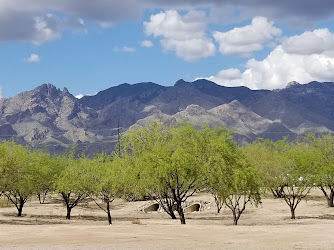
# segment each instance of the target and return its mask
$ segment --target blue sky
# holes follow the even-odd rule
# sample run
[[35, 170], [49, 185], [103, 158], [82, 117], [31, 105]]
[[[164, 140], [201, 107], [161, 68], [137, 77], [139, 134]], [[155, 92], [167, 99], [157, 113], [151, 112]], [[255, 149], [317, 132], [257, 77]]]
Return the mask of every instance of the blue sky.
[[126, 82], [131, 84], [146, 81], [150, 81], [167, 86], [173, 85], [180, 78], [190, 81], [199, 78], [206, 78], [224, 86], [246, 86], [253, 89], [272, 89], [285, 87], [288, 82], [294, 80], [304, 84], [312, 80], [323, 81], [334, 81], [334, 7], [330, 0], [319, 1], [315, 6], [315, 1], [297, 0], [293, 2], [282, 0], [278, 5], [275, 1], [257, 0], [250, 6], [250, 1], [242, 0], [202, 0], [169, 1], [151, 0], [136, 1], [132, 0], [117, 1], [61, 0], [57, 1], [47, 0], [0, 0], [0, 83], [3, 97], [11, 97], [23, 91], [32, 89], [44, 83], [51, 83], [60, 88], [67, 87], [72, 94], [93, 94], [101, 90]]

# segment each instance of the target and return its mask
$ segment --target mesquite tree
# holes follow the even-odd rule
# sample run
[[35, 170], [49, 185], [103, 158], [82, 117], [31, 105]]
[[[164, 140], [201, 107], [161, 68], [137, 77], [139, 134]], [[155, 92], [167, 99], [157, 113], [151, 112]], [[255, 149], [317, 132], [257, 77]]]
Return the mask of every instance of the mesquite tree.
[[227, 185], [223, 188], [221, 196], [224, 201], [225, 205], [232, 211], [233, 217], [233, 224], [237, 225], [239, 219], [242, 214], [245, 210], [248, 203], [254, 204], [256, 206], [261, 203], [260, 190], [257, 173], [253, 167], [249, 166], [244, 166], [242, 167], [238, 167], [234, 169], [231, 178], [227, 181]]
[[86, 189], [98, 207], [106, 213], [108, 217], [108, 222], [110, 226], [112, 224], [112, 220], [110, 208], [111, 204], [116, 198], [120, 198], [124, 196], [127, 190], [130, 189], [130, 179], [126, 178], [129, 176], [127, 172], [129, 169], [125, 160], [116, 156], [112, 158], [104, 154], [101, 154], [96, 156], [93, 160], [86, 160], [90, 162], [87, 166], [88, 170], [82, 178], [85, 179], [84, 184]]
[[233, 141], [229, 132], [221, 129], [213, 131], [207, 130], [205, 138], [207, 138], [207, 158], [207, 184], [208, 190], [214, 195], [218, 213], [224, 203], [231, 211], [233, 216], [233, 222], [236, 226], [242, 214], [245, 210], [248, 203], [252, 203], [257, 206], [261, 201], [260, 192], [259, 177], [254, 167], [248, 163], [241, 151]]
[[5, 165], [5, 161], [6, 151], [4, 147], [0, 146], [0, 199], [3, 194], [6, 188], [7, 182], [6, 184], [5, 171], [4, 167]]
[[85, 200], [86, 200], [89, 194], [85, 188], [82, 177], [86, 174], [87, 169], [85, 165], [87, 164], [87, 158], [83, 157], [76, 159], [73, 156], [73, 154], [65, 154], [57, 158], [58, 164], [58, 171], [57, 178], [54, 184], [55, 188], [59, 193], [62, 198], [67, 210], [66, 219], [70, 220], [71, 214], [72, 209]]
[[334, 207], [334, 137], [331, 133], [317, 138], [313, 135], [308, 136], [307, 141], [317, 152], [318, 156], [317, 163], [318, 161], [317, 167], [313, 168], [316, 178], [315, 183], [323, 193], [327, 201], [328, 207]]
[[288, 143], [286, 139], [281, 140], [274, 142], [270, 140], [266, 139], [259, 139], [252, 143], [248, 145], [242, 149], [244, 154], [247, 158], [250, 164], [255, 167], [260, 177], [261, 187], [264, 191], [268, 191], [272, 193], [275, 198], [282, 198], [282, 194], [285, 184], [282, 182], [280, 177], [284, 171], [284, 168], [286, 160], [284, 157], [283, 153], [287, 151]]
[[230, 131], [224, 128], [219, 128], [211, 129], [205, 125], [202, 130], [199, 131], [200, 137], [198, 144], [198, 150], [200, 153], [201, 160], [203, 165], [205, 169], [207, 185], [206, 186], [207, 189], [211, 194], [214, 198], [216, 204], [217, 210], [219, 214], [224, 204], [224, 198], [222, 194], [226, 188], [227, 183], [226, 182], [231, 175], [230, 169], [237, 165], [238, 158], [240, 157], [240, 152], [235, 142], [234, 142]]
[[303, 142], [298, 142], [296, 143], [289, 143], [289, 146], [286, 152], [282, 152], [283, 156], [285, 159], [284, 164], [284, 168], [280, 176], [275, 176], [281, 181], [283, 188], [282, 193], [282, 197], [290, 209], [291, 215], [291, 219], [296, 219], [295, 211], [299, 203], [307, 196], [314, 185], [315, 179], [313, 174], [313, 170], [318, 163], [318, 155], [316, 151], [307, 143]]
[[40, 151], [35, 151], [31, 153], [31, 156], [38, 174], [36, 174], [34, 180], [34, 184], [38, 199], [40, 203], [40, 204], [44, 204], [47, 194], [53, 189], [54, 183], [56, 179], [56, 175], [58, 170], [58, 165], [59, 161], [57, 159], [57, 155], [51, 156], [47, 153]]
[[139, 179], [141, 184], [160, 204], [164, 204], [163, 208], [173, 217], [171, 208], [175, 204], [181, 223], [186, 224], [183, 208], [184, 202], [204, 185], [205, 178], [203, 174], [203, 170], [198, 152], [196, 147], [198, 139], [198, 133], [192, 126], [181, 124], [177, 125], [173, 124], [169, 125], [156, 124], [152, 124], [146, 128], [135, 131], [128, 132], [123, 138], [123, 152], [129, 152], [134, 161], [134, 165], [140, 175]]
[[17, 144], [12, 141], [10, 142], [5, 142], [0, 145], [0, 165], [1, 163], [3, 181], [2, 182], [5, 196], [14, 204], [18, 212], [18, 216], [22, 216], [22, 212], [24, 204], [26, 203], [29, 197], [33, 194], [35, 190], [34, 181], [35, 177], [38, 173], [33, 162], [28, 148]]

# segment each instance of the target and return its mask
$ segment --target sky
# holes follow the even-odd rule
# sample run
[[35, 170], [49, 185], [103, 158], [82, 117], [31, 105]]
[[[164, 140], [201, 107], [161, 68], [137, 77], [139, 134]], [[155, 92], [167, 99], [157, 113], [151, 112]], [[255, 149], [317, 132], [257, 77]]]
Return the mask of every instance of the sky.
[[283, 89], [291, 80], [303, 84], [311, 81], [334, 82], [334, 5], [332, 0], [282, 0], [278, 1], [258, 0], [136, 0], [0, 0], [0, 97], [11, 97], [23, 91], [31, 90], [44, 83], [51, 83], [60, 89], [67, 87], [72, 94], [76, 96], [94, 94], [101, 90], [124, 83], [153, 82], [166, 86], [172, 86], [179, 78], [188, 81], [204, 78], [225, 86], [245, 86], [251, 89]]

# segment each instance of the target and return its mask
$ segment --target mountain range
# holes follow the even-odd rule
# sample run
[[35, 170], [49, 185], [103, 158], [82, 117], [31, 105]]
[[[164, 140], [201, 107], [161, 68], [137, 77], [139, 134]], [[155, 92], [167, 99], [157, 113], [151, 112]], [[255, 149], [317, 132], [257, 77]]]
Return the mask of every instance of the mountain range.
[[334, 83], [328, 82], [311, 82], [307, 84], [300, 84], [296, 82], [290, 82], [284, 89], [274, 90], [251, 90], [245, 87], [225, 87], [206, 80], [198, 80], [191, 82], [180, 80], [173, 86], [168, 87], [149, 82], [145, 82], [132, 85], [125, 83], [99, 92], [93, 96], [85, 96], [78, 100], [65, 87], [62, 91], [51, 84], [44, 84], [30, 91], [23, 92], [13, 97], [0, 99], [0, 136], [1, 140], [13, 138], [23, 144], [28, 144], [35, 148], [47, 148], [51, 153], [60, 152], [75, 144], [78, 150], [91, 154], [102, 151], [111, 152], [114, 148], [117, 138], [118, 132], [143, 127], [154, 121], [167, 122], [177, 121], [192, 123], [197, 129], [206, 124], [213, 126], [224, 126], [233, 129], [236, 141], [242, 145], [252, 141], [259, 137], [277, 140], [287, 136], [292, 139], [299, 135], [311, 132], [316, 133], [326, 133], [334, 131]]

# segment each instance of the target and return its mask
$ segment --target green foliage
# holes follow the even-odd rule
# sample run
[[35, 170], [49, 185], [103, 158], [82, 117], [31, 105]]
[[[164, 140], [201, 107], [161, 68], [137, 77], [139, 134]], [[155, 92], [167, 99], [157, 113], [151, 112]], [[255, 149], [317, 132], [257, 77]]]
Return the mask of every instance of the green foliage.
[[[104, 154], [99, 154], [91, 160], [86, 160], [86, 170], [82, 177], [83, 181], [83, 185], [85, 189], [90, 195], [99, 208], [100, 208], [108, 214], [108, 220], [110, 225], [111, 223], [110, 205], [114, 200], [116, 198], [120, 198], [125, 196], [129, 190], [128, 173], [126, 172], [130, 169], [126, 165], [126, 161], [124, 158], [120, 158], [116, 156], [112, 158]], [[102, 200], [102, 203], [98, 202]]]
[[125, 166], [125, 162], [123, 159], [118, 157], [112, 158], [109, 157], [104, 154], [100, 154], [93, 159], [86, 159], [85, 169], [85, 173], [81, 176], [83, 182], [82, 184], [86, 192], [94, 196], [100, 197], [102, 200], [105, 199], [112, 200], [118, 197], [122, 197], [128, 188], [127, 181], [127, 172], [128, 168]]
[[70, 219], [71, 210], [80, 203], [84, 201], [88, 197], [89, 193], [86, 187], [89, 181], [85, 178], [87, 171], [87, 165], [91, 161], [86, 157], [74, 158], [72, 151], [71, 153], [67, 154], [57, 157], [58, 174], [56, 174], [57, 178], [54, 183], [54, 187], [59, 193], [63, 199], [63, 201], [66, 206], [67, 210], [67, 214], [66, 218]]
[[32, 194], [38, 194], [42, 204], [47, 193], [52, 190], [59, 192], [66, 206], [68, 220], [72, 209], [89, 196], [108, 214], [108, 220], [111, 225], [110, 205], [115, 198], [138, 199], [150, 197], [156, 200], [172, 218], [176, 218], [174, 213], [175, 205], [180, 217], [181, 223], [185, 223], [183, 208], [184, 202], [197, 191], [202, 190], [210, 192], [215, 199], [218, 213], [224, 204], [232, 210], [235, 225], [249, 202], [258, 205], [261, 201], [260, 193], [270, 191], [278, 198], [284, 199], [291, 209], [291, 218], [295, 218], [295, 211], [301, 200], [305, 198], [313, 187], [319, 187], [325, 195], [329, 206], [334, 206], [334, 136], [330, 134], [317, 137], [311, 134], [300, 138], [294, 142], [288, 142], [286, 139], [274, 142], [269, 140], [260, 139], [245, 147], [239, 148], [232, 138], [231, 131], [224, 128], [210, 128], [206, 125], [198, 131], [188, 124], [174, 124], [166, 125], [154, 123], [145, 128], [125, 133], [120, 142], [120, 151], [111, 156], [104, 154], [100, 154], [91, 159], [83, 155], [77, 158], [74, 157], [74, 148], [65, 154], [51, 156], [43, 151], [33, 151], [12, 141], [0, 143], [0, 197], [2, 193], [17, 207], [19, 217], [25, 203]]
[[176, 203], [178, 208], [182, 223], [186, 223], [183, 216], [182, 204], [198, 190], [204, 186], [205, 178], [203, 174], [203, 168], [198, 145], [199, 139], [199, 132], [189, 125], [181, 124], [164, 125], [154, 123], [146, 128], [129, 132], [123, 137], [122, 146], [122, 156], [129, 155], [130, 163], [132, 163], [132, 173], [138, 184], [137, 187], [143, 194], [147, 193], [163, 203], [162, 199], [166, 199]]
[[31, 159], [35, 165], [35, 169], [36, 173], [34, 177], [35, 192], [37, 193], [40, 203], [44, 203], [47, 193], [53, 189], [55, 180], [59, 170], [59, 162], [56, 155], [55, 156], [51, 156], [47, 153], [40, 151], [33, 151], [31, 154]]
[[221, 129], [210, 130], [209, 128], [205, 128], [202, 132], [206, 141], [203, 148], [206, 150], [205, 157], [205, 161], [207, 177], [207, 185], [209, 190], [214, 196], [217, 206], [218, 213], [224, 203], [233, 212], [234, 224], [236, 224], [244, 211], [247, 203], [251, 202], [256, 205], [261, 202], [260, 193], [259, 176], [258, 176], [255, 168], [247, 162], [247, 161], [241, 150], [240, 150], [232, 139], [229, 131]]
[[274, 142], [266, 139], [259, 139], [253, 143], [246, 146], [243, 151], [249, 162], [255, 168], [258, 173], [261, 188], [263, 192], [269, 191], [273, 193], [275, 197], [279, 198], [282, 189], [284, 185], [281, 177], [285, 174], [287, 165], [289, 160], [284, 153], [288, 148], [288, 143], [286, 139]]
[[328, 207], [334, 207], [334, 137], [332, 134], [328, 134], [317, 137], [311, 134], [305, 138], [305, 142], [313, 148], [315, 162], [310, 170], [314, 177], [314, 181], [315, 185], [319, 187], [319, 188], [323, 193], [327, 201]]
[[11, 141], [9, 142], [5, 142], [0, 145], [0, 169], [2, 169], [2, 178], [1, 185], [4, 192], [6, 196], [16, 207], [18, 211], [18, 216], [21, 216], [23, 207], [29, 197], [34, 193], [35, 189], [35, 183], [34, 181], [37, 173], [36, 168], [28, 148], [18, 145], [15, 142]]
[[314, 171], [320, 160], [318, 152], [308, 143], [309, 137], [301, 138], [296, 142], [292, 143], [285, 140], [274, 142], [267, 140], [260, 140], [247, 147], [244, 151], [252, 165], [258, 169], [258, 173], [262, 178], [261, 185], [272, 192], [277, 198], [283, 198], [290, 208], [291, 212], [291, 218], [295, 219], [295, 210], [302, 199], [306, 197], [311, 189], [314, 185], [315, 178]]
[[74, 159], [76, 158], [69, 156], [62, 156], [57, 159], [58, 173], [57, 172], [58, 177], [54, 184], [55, 185], [55, 189], [59, 192], [70, 193], [68, 192], [77, 193], [85, 193], [86, 191], [84, 187], [85, 185], [84, 181], [81, 177], [85, 174], [86, 169], [85, 165], [87, 164], [87, 157]]

